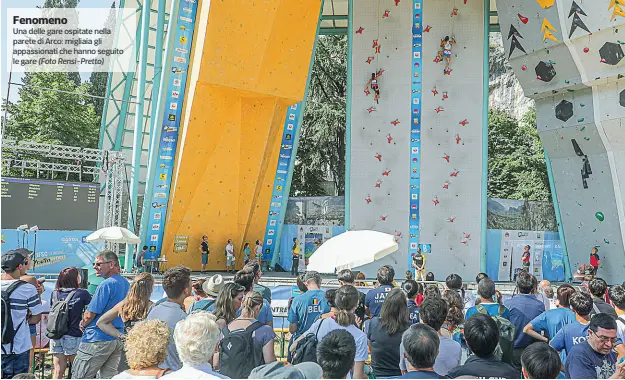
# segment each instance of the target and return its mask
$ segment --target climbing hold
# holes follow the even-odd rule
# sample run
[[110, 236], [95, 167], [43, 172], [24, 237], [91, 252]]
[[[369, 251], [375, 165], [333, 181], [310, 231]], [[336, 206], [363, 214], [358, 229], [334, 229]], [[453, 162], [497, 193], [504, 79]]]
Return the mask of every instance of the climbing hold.
[[576, 90], [568, 89], [567, 88], [567, 92], [572, 93], [576, 92], [574, 91]]
[[382, 174], [382, 176], [386, 176], [388, 177], [391, 171], [392, 170], [386, 169]]
[[435, 97], [439, 92], [437, 90], [436, 85], [431, 91]]
[[610, 42], [606, 42], [599, 51], [601, 58], [601, 62], [611, 65], [617, 65], [625, 56], [625, 54], [621, 46], [621, 45], [614, 43]]
[[585, 121], [585, 118], [581, 117], [583, 118], [579, 118], [577, 121], [580, 123]]
[[433, 61], [434, 63], [438, 63], [442, 61], [437, 55]]
[[381, 188], [381, 184], [382, 182], [381, 180], [377, 180], [375, 186], [377, 188]]
[[616, 17], [617, 16], [625, 17], [625, 10], [621, 7], [622, 3], [618, 0], [612, 0], [609, 5], [608, 10], [614, 8], [610, 21], [613, 21]]
[[584, 103], [580, 103], [580, 107], [583, 107], [581, 108], [585, 107], [585, 104]]
[[457, 177], [459, 173], [459, 172], [460, 171], [457, 170], [453, 171], [450, 175], [450, 177]]
[[422, 31], [425, 33], [429, 33], [431, 31], [432, 27], [429, 25], [427, 25], [425, 29]]
[[455, 217], [450, 217], [449, 219], [448, 217], [448, 222], [453, 223], [455, 219]]
[[445, 153], [444, 156], [441, 157], [444, 158], [449, 164], [450, 160], [450, 156]]
[[605, 242], [603, 243], [610, 244], [609, 240], [608, 240], [604, 238], [603, 240]]
[[526, 71], [527, 70], [527, 66], [525, 65], [524, 65], [521, 67], [522, 71]]
[[555, 114], [556, 118], [560, 120], [565, 122], [569, 120], [573, 115], [573, 104], [570, 102], [566, 100], [562, 100], [555, 108]]
[[368, 88], [365, 88], [364, 92], [366, 96], [370, 95], [370, 92]]
[[549, 62], [542, 61], [537, 64], [535, 68], [535, 72], [537, 76], [537, 79], [541, 80], [545, 82], [549, 82], [556, 76], [556, 72], [554, 66]]
[[382, 155], [378, 153], [377, 152], [375, 158], [377, 158], [380, 163], [381, 161]]
[[379, 45], [375, 47], [375, 54], [380, 54], [381, 50], [381, 45]]
[[584, 126], [580, 128], [580, 131], [583, 131], [587, 128]]
[[459, 144], [461, 140], [461, 139], [460, 137], [457, 133], [455, 137], [456, 143], [457, 144]]
[[432, 200], [435, 206], [439, 204], [440, 203], [438, 199], [436, 198], [435, 198]]
[[383, 214], [380, 218], [381, 221], [386, 221], [386, 220], [388, 216], [385, 214]]
[[463, 126], [463, 127], [469, 124], [471, 124], [466, 120], [468, 119], [465, 119], [460, 122], [458, 123]]
[[458, 15], [458, 8], [454, 8], [451, 13], [450, 17], [453, 17]]
[[572, 15], [573, 18], [569, 35], [569, 39], [578, 27], [584, 30], [588, 33], [592, 34], [579, 15], [588, 16], [577, 3], [573, 0], [569, 14], [569, 19]]
[[452, 71], [454, 70], [451, 69], [448, 69], [444, 70], [444, 75], [448, 75], [450, 76]]
[[368, 57], [366, 61], [366, 63], [371, 64], [371, 62], [376, 58], [374, 57]]
[[625, 107], [625, 90], [624, 90], [620, 92], [619, 99], [619, 104], [623, 107]]
[[464, 238], [465, 239], [471, 240], [469, 239], [471, 239], [471, 235], [463, 232]]
[[601, 222], [603, 222], [605, 218], [605, 217], [603, 213], [598, 211], [598, 212], [595, 213], [595, 217]]
[[527, 24], [529, 20], [529, 18], [524, 16], [519, 13], [517, 15], [520, 20], [523, 24]]
[[386, 137], [389, 144], [393, 141], [393, 138], [389, 132]]
[[559, 41], [555, 36], [553, 33], [558, 31], [557, 30], [550, 22], [547, 18], [544, 18], [542, 24], [540, 32], [544, 35], [542, 40], [544, 44], [547, 39], [548, 39], [553, 41], [557, 43], [559, 43]]
[[376, 75], [376, 78], [381, 76], [385, 70], [383, 69], [381, 69], [377, 71], [375, 77]]
[[372, 202], [370, 195], [368, 195], [365, 199], [366, 203], [369, 204]]
[[584, 53], [587, 53], [591, 50], [587, 47], [586, 47], [583, 49]]
[[582, 204], [578, 202], [576, 203], [580, 206], [582, 206]]
[[445, 184], [444, 182], [443, 189], [448, 189], [449, 188], [449, 184], [447, 181]]
[[570, 81], [568, 80], [563, 81], [566, 83], [564, 84], [570, 84]]
[[444, 93], [443, 91], [442, 100], [448, 99], [449, 98], [448, 93], [446, 90]]
[[439, 108], [438, 106], [435, 110], [438, 115], [440, 112], [444, 112], [444, 108], [443, 108], [439, 106]]
[[390, 13], [390, 10], [385, 10], [384, 14], [382, 16], [383, 20], [385, 18], [388, 18]]
[[375, 48], [379, 46], [379, 42], [378, 42], [379, 40], [378, 39], [374, 39], [373, 42], [372, 48]]
[[359, 27], [357, 31], [354, 33], [359, 34], [363, 34], [363, 31], [366, 30], [362, 27]]
[[366, 110], [370, 113], [377, 111], [375, 107], [370, 107]]
[[536, 0], [536, 1], [543, 9], [547, 9], [554, 5], [555, 1], [556, 0]]
[[584, 139], [584, 140], [589, 141], [590, 139], [590, 138], [585, 136]]
[[398, 121], [400, 120], [396, 119], [390, 122], [393, 126], [396, 126], [401, 123]]
[[401, 0], [394, 0], [395, 2], [395, 6], [399, 6], [398, 5], [400, 1]]

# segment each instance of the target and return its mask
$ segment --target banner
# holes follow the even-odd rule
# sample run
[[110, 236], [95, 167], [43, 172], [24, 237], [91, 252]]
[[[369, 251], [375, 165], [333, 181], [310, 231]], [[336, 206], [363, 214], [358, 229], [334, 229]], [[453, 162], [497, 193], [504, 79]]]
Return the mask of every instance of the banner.
[[161, 251], [168, 203], [173, 170], [173, 166], [179, 135], [180, 120], [185, 94], [186, 83], [197, 8], [197, 0], [182, 0], [178, 15], [178, 29], [172, 32], [176, 33], [170, 79], [167, 87], [166, 110], [163, 118], [162, 133], [158, 149], [158, 157], [153, 188], [145, 190], [153, 193], [153, 201], [150, 207], [149, 216], [147, 220], [147, 240], [144, 244], [150, 246], [145, 258], [150, 259], [159, 258]]
[[283, 130], [283, 134], [273, 187], [271, 202], [263, 242], [263, 261], [271, 260], [279, 228], [282, 228], [283, 218], [281, 215], [283, 209], [282, 204], [288, 200], [288, 194], [285, 190], [287, 183], [287, 178], [289, 170], [294, 159], [292, 156], [295, 137], [298, 132], [302, 102], [290, 106], [287, 112]]
[[12, 229], [1, 229], [2, 253], [21, 247], [34, 251], [34, 266], [28, 273], [47, 273], [58, 274], [62, 269], [72, 266], [80, 268], [87, 266], [90, 268], [95, 259], [95, 255], [104, 248], [104, 243], [87, 243], [85, 238], [95, 231], [82, 231], [42, 230], [35, 232], [26, 233]]
[[412, 29], [412, 80], [411, 125], [410, 156], [411, 160], [410, 164], [411, 172], [410, 184], [409, 243], [408, 268], [412, 267], [411, 266], [412, 255], [416, 254], [419, 241], [419, 226], [420, 220], [419, 211], [420, 177], [420, 125], [422, 81], [421, 77], [422, 73], [422, 31], [421, 25], [423, 0], [413, 0], [414, 15]]

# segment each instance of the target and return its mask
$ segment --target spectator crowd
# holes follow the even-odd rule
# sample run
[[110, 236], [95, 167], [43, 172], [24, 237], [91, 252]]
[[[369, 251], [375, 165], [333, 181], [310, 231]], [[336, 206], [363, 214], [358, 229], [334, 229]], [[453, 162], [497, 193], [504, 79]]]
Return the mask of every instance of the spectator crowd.
[[288, 321], [289, 339], [286, 359], [277, 358], [270, 289], [260, 284], [262, 270], [257, 260], [249, 260], [229, 283], [219, 274], [193, 281], [190, 270], [182, 265], [166, 270], [162, 281], [165, 297], [153, 303], [150, 299], [155, 283], [151, 273], [140, 273], [130, 282], [121, 275], [118, 256], [109, 250], [97, 253], [93, 267], [103, 280], [92, 295], [80, 287], [80, 271], [72, 266], [59, 274], [50, 300], [41, 300], [43, 286], [27, 274], [30, 259], [28, 250], [18, 249], [2, 254], [2, 378], [26, 378], [31, 364], [33, 326], [39, 323], [48, 306], [46, 334], [50, 341], [49, 351], [53, 358], [53, 378], [174, 379], [246, 378], [358, 379], [377, 378], [428, 379], [448, 378], [569, 379], [625, 379], [625, 284], [612, 286], [588, 272], [580, 286], [563, 284], [554, 289], [548, 281], [540, 281], [526, 271], [518, 273], [514, 295], [503, 297], [492, 280], [482, 272], [476, 277], [477, 295], [468, 290], [460, 275], [450, 274], [441, 288], [435, 283], [408, 279], [397, 285], [393, 266], [383, 266], [378, 270], [376, 287], [372, 289], [356, 288], [359, 282], [353, 271], [343, 270], [336, 274], [341, 287], [323, 290], [319, 273], [308, 271], [297, 277], [300, 294], [289, 300]]

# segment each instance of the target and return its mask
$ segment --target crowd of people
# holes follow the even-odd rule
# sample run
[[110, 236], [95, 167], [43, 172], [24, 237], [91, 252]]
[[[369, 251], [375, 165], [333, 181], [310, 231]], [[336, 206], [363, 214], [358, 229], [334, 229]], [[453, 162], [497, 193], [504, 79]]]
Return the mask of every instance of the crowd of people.
[[[97, 275], [104, 279], [92, 295], [80, 288], [80, 274], [76, 268], [65, 268], [59, 275], [51, 298], [47, 327], [54, 368], [53, 377], [134, 379], [283, 378], [333, 379], [400, 378], [409, 379], [460, 378], [625, 378], [625, 284], [608, 287], [605, 281], [590, 273], [579, 286], [560, 285], [555, 292], [548, 281], [539, 281], [525, 270], [518, 273], [514, 295], [502, 298], [493, 281], [483, 272], [476, 277], [477, 297], [466, 286], [459, 274], [448, 275], [443, 291], [435, 284], [408, 279], [398, 286], [393, 267], [385, 265], [378, 270], [376, 287], [363, 293], [354, 272], [344, 269], [336, 274], [341, 287], [322, 290], [320, 274], [310, 271], [297, 276], [300, 293], [289, 301], [288, 320], [290, 337], [286, 362], [277, 357], [270, 289], [260, 284], [262, 271], [258, 261], [251, 260], [228, 282], [219, 274], [193, 281], [190, 270], [182, 265], [166, 270], [162, 281], [165, 297], [155, 302], [151, 301], [155, 283], [151, 273], [140, 273], [130, 282], [121, 275], [118, 256], [110, 250], [96, 254], [94, 266]], [[38, 285], [26, 278], [30, 255], [24, 250], [12, 250], [2, 255], [2, 378], [25, 378], [30, 363], [31, 333], [26, 326], [38, 323], [44, 310]]]

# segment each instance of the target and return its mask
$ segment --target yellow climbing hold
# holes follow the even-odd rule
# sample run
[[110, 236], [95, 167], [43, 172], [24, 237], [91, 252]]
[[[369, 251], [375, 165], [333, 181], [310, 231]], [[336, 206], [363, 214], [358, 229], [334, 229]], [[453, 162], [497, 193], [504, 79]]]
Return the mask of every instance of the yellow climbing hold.
[[[544, 9], [548, 9], [549, 8], [555, 4], [555, 0], [536, 0], [539, 5]], [[612, 0], [615, 1], [619, 1], [617, 0]]]
[[545, 17], [542, 22], [541, 31], [539, 32], [543, 33], [543, 43], [548, 39], [549, 39], [555, 42], [559, 43], [558, 39], [557, 39], [553, 33], [553, 32], [557, 32], [557, 30]]
[[[613, 5], [614, 9], [611, 17], [611, 21], [615, 19], [617, 15], [625, 18], [625, 10], [614, 0], [612, 1], [616, 3]], [[609, 9], [610, 9], [613, 7], [611, 6]]]

